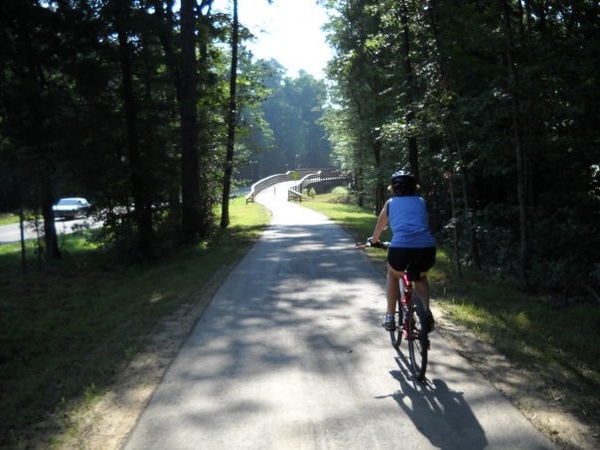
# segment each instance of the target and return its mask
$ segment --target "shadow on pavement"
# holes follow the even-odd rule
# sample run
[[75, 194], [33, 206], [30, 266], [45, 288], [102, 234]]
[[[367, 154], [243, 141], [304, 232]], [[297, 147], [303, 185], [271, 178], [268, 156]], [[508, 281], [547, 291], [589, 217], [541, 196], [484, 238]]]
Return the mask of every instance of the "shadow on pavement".
[[405, 413], [413, 422], [416, 428], [437, 448], [449, 450], [460, 449], [478, 450], [488, 447], [488, 442], [483, 429], [472, 410], [463, 397], [463, 393], [451, 390], [444, 380], [439, 379], [427, 380], [423, 383], [418, 382], [410, 370], [410, 363], [402, 353], [395, 359], [400, 369], [389, 372], [400, 384], [400, 390], [396, 393], [391, 395]]

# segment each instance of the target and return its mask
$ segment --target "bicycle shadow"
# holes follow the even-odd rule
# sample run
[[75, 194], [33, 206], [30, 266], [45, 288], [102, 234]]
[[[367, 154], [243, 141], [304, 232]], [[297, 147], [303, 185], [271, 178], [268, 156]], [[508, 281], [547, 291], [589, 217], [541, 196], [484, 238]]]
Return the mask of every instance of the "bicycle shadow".
[[465, 400], [462, 392], [452, 391], [444, 381], [440, 379], [426, 380], [422, 383], [417, 381], [409, 368], [410, 363], [400, 351], [396, 359], [399, 369], [390, 371], [391, 375], [400, 382], [400, 390], [391, 396], [413, 422], [416, 427], [435, 447], [446, 450], [465, 449], [475, 450], [487, 448], [488, 443], [485, 433], [470, 407]]

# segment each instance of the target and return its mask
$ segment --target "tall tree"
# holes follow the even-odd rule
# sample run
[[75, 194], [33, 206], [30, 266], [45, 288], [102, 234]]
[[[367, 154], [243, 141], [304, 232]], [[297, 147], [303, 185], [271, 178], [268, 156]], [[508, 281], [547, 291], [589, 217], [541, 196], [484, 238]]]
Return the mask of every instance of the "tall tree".
[[397, 101], [390, 88], [390, 72], [403, 70], [394, 63], [398, 60], [392, 50], [396, 46], [386, 45], [382, 31], [382, 22], [386, 13], [380, 2], [371, 0], [329, 1], [329, 6], [338, 10], [339, 15], [332, 19], [330, 26], [331, 33], [330, 40], [337, 53], [328, 69], [329, 75], [337, 81], [341, 95], [339, 100], [342, 107], [348, 108], [352, 112], [348, 116], [347, 132], [355, 134], [357, 146], [357, 159], [355, 167], [361, 170], [366, 166], [366, 172], [364, 189], [373, 193], [370, 197], [374, 198], [374, 210], [378, 210], [385, 201], [385, 188], [388, 183], [390, 167], [400, 159], [386, 152], [381, 133], [387, 118], [396, 112]]
[[508, 0], [502, 0], [503, 27], [505, 36], [506, 46], [505, 54], [507, 70], [508, 86], [511, 102], [511, 109], [513, 144], [515, 149], [517, 196], [519, 216], [520, 240], [520, 278], [528, 284], [530, 265], [530, 234], [531, 166], [528, 147], [524, 137], [525, 118], [522, 111], [524, 107], [520, 92], [520, 88], [522, 84], [521, 75], [517, 68], [518, 63], [515, 59], [515, 45], [514, 38], [522, 35], [522, 14], [517, 15], [518, 25], [517, 31], [513, 26], [514, 14]]
[[181, 0], [181, 7], [181, 143], [182, 203], [182, 231], [185, 238], [190, 240], [196, 237], [201, 230], [203, 221], [200, 194], [199, 165], [200, 161], [198, 147], [198, 120], [197, 113], [198, 91], [197, 85], [198, 81], [196, 52], [197, 45], [196, 36], [197, 21], [196, 16], [196, 0]]
[[409, 106], [405, 116], [406, 125], [408, 129], [407, 143], [408, 151], [408, 159], [411, 171], [419, 180], [419, 158], [417, 138], [414, 132], [414, 127], [416, 99], [415, 84], [411, 54], [413, 50], [411, 47], [411, 33], [409, 25], [409, 9], [407, 4], [407, 0], [400, 1], [400, 10], [399, 12], [402, 29], [402, 48], [401, 52], [404, 71], [406, 99]]
[[153, 238], [151, 203], [148, 198], [149, 194], [147, 184], [145, 180], [146, 175], [142, 159], [138, 129], [138, 110], [133, 78], [134, 75], [131, 44], [128, 37], [130, 33], [131, 13], [129, 3], [116, 0], [112, 5], [115, 27], [118, 39], [123, 91], [123, 97], [126, 129], [127, 133], [127, 144], [135, 219], [139, 231], [140, 249], [143, 255], [147, 257], [152, 256]]
[[234, 159], [235, 135], [237, 124], [237, 77], [238, 55], [239, 28], [238, 15], [238, 4], [237, 0], [233, 0], [233, 15], [232, 26], [231, 49], [231, 68], [230, 72], [229, 107], [227, 113], [227, 132], [226, 155], [223, 180], [222, 207], [222, 212], [220, 224], [221, 228], [226, 228], [229, 224], [229, 200], [231, 189]]

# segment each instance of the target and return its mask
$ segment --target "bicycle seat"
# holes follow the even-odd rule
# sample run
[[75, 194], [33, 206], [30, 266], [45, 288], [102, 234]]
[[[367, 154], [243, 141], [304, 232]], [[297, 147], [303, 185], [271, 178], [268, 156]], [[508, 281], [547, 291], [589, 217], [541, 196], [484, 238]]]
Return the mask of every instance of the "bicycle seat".
[[421, 272], [417, 270], [415, 270], [407, 269], [406, 271], [407, 277], [409, 281], [420, 281], [421, 277], [420, 278]]

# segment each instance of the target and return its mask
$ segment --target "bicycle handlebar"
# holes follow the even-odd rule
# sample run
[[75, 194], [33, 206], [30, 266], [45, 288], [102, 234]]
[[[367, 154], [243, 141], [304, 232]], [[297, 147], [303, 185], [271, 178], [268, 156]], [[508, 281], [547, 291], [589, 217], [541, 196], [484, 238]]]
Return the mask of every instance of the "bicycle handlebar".
[[376, 248], [385, 249], [389, 248], [390, 244], [390, 242], [386, 241], [378, 241], [377, 243], [373, 243], [371, 237], [369, 237], [366, 242], [365, 244], [357, 243], [354, 248]]

